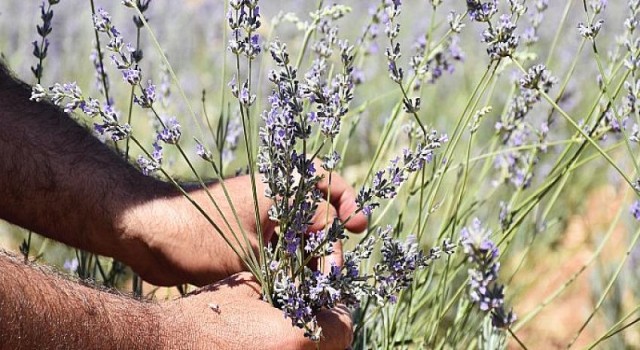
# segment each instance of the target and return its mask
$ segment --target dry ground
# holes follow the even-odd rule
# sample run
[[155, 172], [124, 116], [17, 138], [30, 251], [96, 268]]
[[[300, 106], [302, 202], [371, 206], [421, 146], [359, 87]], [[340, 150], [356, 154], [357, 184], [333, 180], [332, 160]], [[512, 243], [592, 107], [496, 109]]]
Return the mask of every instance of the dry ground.
[[[519, 273], [518, 278], [531, 281], [531, 285], [516, 303], [515, 308], [518, 314], [522, 317], [553, 293], [583, 267], [591, 258], [601, 238], [614, 218], [622, 202], [623, 194], [609, 185], [593, 191], [588, 197], [584, 213], [570, 218], [567, 230], [562, 240], [555, 250], [540, 256], [531, 257], [527, 266], [533, 267]], [[600, 296], [593, 296], [590, 279], [593, 269], [593, 264], [582, 273], [568, 289], [544, 309], [531, 322], [517, 333], [527, 347], [531, 349], [564, 349], [577, 332], [594, 308], [595, 300]], [[601, 261], [618, 263], [623, 257], [627, 248], [625, 240], [627, 233], [623, 226], [618, 224], [601, 255]], [[584, 330], [572, 348], [580, 349], [590, 344], [607, 330], [598, 315]], [[625, 338], [628, 343], [635, 344], [634, 348], [640, 348], [640, 327], [633, 327], [625, 332]], [[632, 304], [630, 292], [625, 290], [622, 298]], [[520, 348], [514, 341], [509, 347], [515, 349]], [[606, 342], [600, 348], [609, 349]]]

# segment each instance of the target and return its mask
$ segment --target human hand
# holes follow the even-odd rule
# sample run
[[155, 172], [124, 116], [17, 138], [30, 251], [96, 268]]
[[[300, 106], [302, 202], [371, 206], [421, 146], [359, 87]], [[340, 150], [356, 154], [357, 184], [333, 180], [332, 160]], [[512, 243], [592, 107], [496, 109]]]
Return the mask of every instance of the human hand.
[[[186, 197], [179, 195], [145, 203], [131, 210], [124, 231], [134, 232], [135, 242], [142, 245], [146, 254], [138, 254], [129, 261], [125, 261], [147, 281], [160, 285], [173, 285], [186, 282], [201, 286], [247, 269], [241, 259], [207, 220]], [[250, 176], [241, 176], [225, 180], [225, 185], [238, 217], [237, 222], [220, 184], [210, 185], [208, 193], [202, 189], [191, 191], [190, 196], [209, 216], [238, 251], [247, 245], [239, 227], [242, 227], [247, 235], [247, 240], [255, 252], [258, 247], [258, 239]], [[341, 177], [337, 173], [328, 174], [321, 167], [317, 167], [320, 174], [324, 176], [317, 186], [320, 191], [329, 199], [329, 203], [321, 202], [310, 227], [311, 232], [321, 230], [336, 217], [344, 222], [348, 218], [356, 211], [355, 190]], [[275, 224], [268, 219], [268, 210], [273, 203], [264, 196], [264, 184], [256, 178], [258, 201], [264, 242], [269, 242], [275, 231]], [[346, 224], [346, 228], [353, 232], [361, 232], [366, 228], [367, 220], [362, 213], [353, 216]], [[334, 248], [333, 261], [340, 264], [342, 260], [341, 248], [338, 243]], [[209, 193], [220, 207], [219, 213], [209, 198]], [[231, 233], [236, 233], [237, 241]]]
[[[244, 272], [233, 275], [222, 281], [205, 287], [186, 297], [162, 304], [161, 326], [167, 329], [160, 332], [166, 336], [163, 340], [167, 348], [215, 349], [250, 349], [254, 348], [269, 349], [316, 349], [317, 344], [305, 337], [302, 329], [292, 326], [290, 320], [284, 318], [282, 312], [260, 299], [260, 287], [249, 273]], [[319, 349], [347, 349], [352, 341], [352, 321], [347, 308], [337, 307], [330, 310], [320, 311], [317, 316], [318, 322], [322, 329], [322, 334]]]

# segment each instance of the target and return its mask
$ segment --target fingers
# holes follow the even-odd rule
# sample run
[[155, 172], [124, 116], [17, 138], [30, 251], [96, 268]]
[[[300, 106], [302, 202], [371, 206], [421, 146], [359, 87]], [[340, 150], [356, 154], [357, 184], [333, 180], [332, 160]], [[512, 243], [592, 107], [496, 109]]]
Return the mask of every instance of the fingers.
[[[337, 216], [337, 212], [335, 208], [324, 200], [322, 200], [319, 204], [308, 231], [311, 232], [317, 232], [325, 229], [330, 226]], [[330, 272], [331, 264], [332, 260], [335, 264], [342, 265], [342, 246], [340, 241], [333, 243], [334, 253], [321, 259], [314, 259], [310, 262], [309, 267], [314, 270], [321, 268], [321, 271], [326, 274]], [[333, 256], [338, 253], [334, 250], [338, 245], [338, 250], [339, 256]]]
[[[337, 173], [329, 173], [323, 170], [319, 170], [320, 175], [324, 175], [318, 184], [317, 187], [333, 205], [337, 211], [337, 217], [344, 222], [357, 210], [355, 190]], [[367, 226], [367, 219], [364, 214], [359, 213], [349, 219], [345, 226], [350, 231], [359, 233], [365, 230]]]
[[[316, 232], [324, 229], [330, 226], [339, 213], [333, 205], [329, 205], [326, 201], [321, 201], [314, 216], [312, 224], [309, 229], [309, 232]], [[324, 274], [330, 273], [332, 264], [339, 266], [342, 266], [343, 262], [343, 255], [342, 242], [339, 240], [333, 243], [332, 242], [333, 253], [325, 257], [320, 260], [320, 266], [319, 266]], [[311, 268], [318, 268], [317, 264]]]
[[353, 325], [350, 312], [348, 310], [344, 305], [339, 305], [329, 310], [321, 311], [317, 316], [318, 323], [322, 327], [322, 331], [320, 347], [322, 349], [336, 349], [343, 350], [349, 348], [353, 340]]
[[322, 258], [321, 261], [322, 273], [326, 275], [327, 274], [331, 273], [331, 268], [333, 264], [339, 267], [343, 266], [343, 247], [342, 242], [339, 240], [332, 244], [333, 251], [332, 254]]
[[334, 220], [334, 218], [338, 217], [338, 213], [335, 207], [323, 200], [318, 203], [318, 207], [316, 211], [312, 220], [312, 223], [308, 229], [308, 232], [316, 232], [324, 229], [332, 224]]
[[322, 328], [320, 343], [316, 343], [304, 336], [304, 330], [292, 325], [290, 319], [284, 318], [282, 312], [261, 299], [259, 286], [252, 274], [244, 272], [236, 274], [224, 280], [201, 289], [185, 297], [162, 304], [168, 318], [161, 323], [174, 328], [179, 324], [185, 335], [191, 336], [198, 342], [193, 348], [211, 348], [248, 349], [258, 347], [266, 349], [318, 349], [335, 349], [344, 350], [350, 346], [353, 336], [353, 326], [349, 311], [341, 304], [330, 310], [324, 309], [317, 314], [318, 325]]

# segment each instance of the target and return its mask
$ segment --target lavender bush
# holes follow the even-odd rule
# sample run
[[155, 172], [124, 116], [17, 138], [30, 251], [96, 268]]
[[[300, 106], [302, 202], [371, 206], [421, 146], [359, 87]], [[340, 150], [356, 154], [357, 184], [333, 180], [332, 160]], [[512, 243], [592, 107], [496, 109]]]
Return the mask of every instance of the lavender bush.
[[[89, 1], [84, 21], [90, 24], [77, 65], [84, 67], [81, 74], [66, 72], [63, 64], [50, 72], [47, 63], [63, 54], [55, 49], [56, 8], [64, 9], [65, 0], [42, 3], [33, 54], [33, 100], [52, 100], [148, 175], [171, 181], [188, 176], [204, 187], [206, 178], [224, 179], [241, 173], [251, 174], [254, 205], [262, 195], [272, 200], [268, 218], [277, 225], [275, 242], [263, 242], [257, 257], [250, 248], [239, 251], [249, 270], [261, 281], [263, 297], [315, 341], [323, 336], [314, 316], [318, 310], [344, 304], [352, 310], [355, 323], [354, 348], [527, 348], [537, 340], [527, 330], [585, 275], [590, 274], [593, 300], [561, 341], [568, 346], [594, 347], [609, 341], [628, 348], [640, 345], [626, 333], [638, 319], [637, 239], [640, 235], [640, 181], [638, 173], [640, 41], [637, 30], [640, 2], [632, 0], [611, 4], [601, 0], [550, 3], [544, 0], [402, 2], [389, 0], [336, 4], [319, 1], [276, 8], [256, 0], [231, 0], [225, 3], [166, 5], [149, 1], [123, 1], [120, 6]], [[539, 256], [555, 254], [573, 215], [582, 211], [587, 192], [603, 184], [613, 188], [620, 202], [613, 217], [600, 226], [589, 257], [530, 308], [518, 306], [526, 297]], [[368, 230], [361, 236], [348, 233], [346, 220], [335, 219], [322, 230], [310, 233], [310, 222], [326, 199], [316, 185], [340, 171], [358, 188], [356, 211], [368, 217]], [[192, 22], [205, 26], [215, 17], [215, 27], [191, 28], [193, 37], [216, 44], [209, 52], [204, 44], [176, 48], [170, 20], [166, 30], [159, 19], [163, 6], [177, 6], [182, 13], [197, 5], [207, 9], [207, 17]], [[78, 251], [75, 258], [68, 256], [63, 268], [112, 286], [120, 286], [127, 273], [122, 264]], [[619, 226], [625, 226], [625, 247], [617, 248], [615, 258], [600, 265], [604, 249]], [[344, 264], [314, 263], [331, 254], [337, 241], [345, 244]], [[27, 259], [33, 253], [31, 232], [20, 247]], [[247, 244], [245, 232], [231, 232], [226, 241]], [[29, 46], [0, 38], [0, 48]], [[141, 281], [134, 276], [132, 291], [142, 294]], [[20, 5], [0, 5], [0, 11], [17, 11]]]

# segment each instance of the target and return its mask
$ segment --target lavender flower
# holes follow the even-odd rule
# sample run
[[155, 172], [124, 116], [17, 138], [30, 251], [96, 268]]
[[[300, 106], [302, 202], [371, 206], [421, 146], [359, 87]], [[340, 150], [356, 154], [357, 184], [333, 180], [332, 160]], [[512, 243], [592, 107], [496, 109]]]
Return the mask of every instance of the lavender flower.
[[134, 95], [134, 102], [143, 108], [151, 108], [156, 99], [156, 86], [150, 81], [149, 81], [146, 88], [142, 89], [142, 95], [140, 96]]
[[433, 129], [424, 141], [425, 143], [419, 143], [414, 151], [404, 148], [402, 158], [398, 157], [392, 160], [387, 168], [376, 172], [373, 178], [371, 187], [363, 187], [359, 192], [356, 199], [357, 206], [366, 215], [370, 215], [375, 208], [379, 206], [378, 202], [373, 200], [376, 198], [381, 199], [390, 199], [396, 196], [398, 189], [407, 178], [410, 173], [414, 173], [421, 169], [427, 163], [431, 162], [436, 149], [440, 148], [443, 143], [447, 141], [447, 135], [440, 135]]
[[523, 89], [540, 90], [546, 93], [551, 89], [553, 85], [557, 84], [557, 79], [551, 75], [544, 65], [539, 64], [530, 68], [525, 76], [520, 79], [520, 84]]
[[[325, 241], [325, 237], [326, 235], [324, 230], [316, 232], [311, 232], [306, 239], [306, 243], [304, 249], [308, 253], [313, 253], [319, 251]], [[332, 251], [328, 250], [322, 253], [321, 256], [328, 255]]]
[[[378, 230], [378, 234], [383, 243], [381, 251], [382, 255], [382, 261], [375, 265], [374, 269], [376, 284], [376, 296], [380, 304], [387, 300], [394, 301], [393, 296], [410, 285], [413, 279], [413, 275], [416, 270], [428, 266], [430, 260], [420, 250], [415, 236], [409, 236], [404, 243], [391, 238], [392, 227], [388, 226], [382, 230]], [[431, 257], [438, 257], [432, 253]]]
[[[322, 308], [333, 308], [338, 302], [350, 307], [357, 307], [364, 297], [371, 297], [381, 304], [387, 301], [393, 302], [397, 300], [397, 293], [409, 286], [417, 270], [428, 266], [430, 262], [438, 258], [436, 254], [425, 256], [419, 248], [415, 236], [410, 236], [405, 243], [392, 238], [392, 230], [390, 226], [383, 229], [377, 229], [375, 234], [358, 244], [354, 250], [345, 252], [343, 266], [331, 265], [328, 273], [324, 274], [304, 267], [302, 273], [304, 277], [294, 279], [283, 271], [277, 268], [271, 270], [276, 272], [274, 290], [274, 298], [278, 307], [283, 310], [285, 317], [290, 318], [293, 324], [305, 329], [307, 336], [316, 341], [321, 332], [314, 314]], [[376, 240], [382, 241], [382, 260], [374, 266], [374, 272], [371, 276], [361, 275], [360, 264], [371, 257]], [[311, 235], [307, 251], [317, 250], [319, 242], [326, 233], [322, 231]], [[453, 251], [454, 245], [445, 241], [448, 254]], [[273, 259], [273, 252], [266, 253]], [[367, 283], [371, 279], [373, 284]], [[440, 251], [439, 247], [435, 250]]]
[[[452, 74], [455, 69], [454, 62], [464, 60], [464, 54], [458, 45], [459, 40], [459, 36], [453, 36], [442, 45], [433, 50], [429, 54], [430, 59], [424, 60], [427, 56], [426, 47], [427, 38], [423, 36], [415, 43], [415, 53], [411, 58], [409, 64], [413, 72], [419, 77], [432, 84], [436, 82], [445, 73]], [[419, 111], [419, 104], [408, 102], [404, 99], [405, 109], [409, 113], [414, 113]], [[422, 84], [415, 83], [412, 89], [418, 90]], [[419, 98], [415, 99], [419, 102]]]
[[[299, 183], [305, 185], [303, 193], [309, 193], [319, 179], [313, 175], [309, 166], [311, 162], [306, 155], [300, 155], [295, 148], [296, 142], [306, 139], [310, 132], [305, 116], [302, 112], [302, 102], [298, 85], [294, 84], [296, 71], [288, 65], [289, 60], [285, 45], [276, 42], [269, 48], [273, 58], [282, 69], [278, 72], [274, 71], [270, 72], [270, 80], [277, 86], [269, 98], [270, 109], [261, 114], [265, 124], [260, 130], [261, 143], [258, 156], [258, 169], [263, 175], [263, 181], [268, 184], [266, 196], [273, 198], [280, 197], [284, 199], [291, 198], [299, 187], [295, 185], [296, 180], [293, 175], [294, 170], [306, 179]], [[283, 219], [284, 209], [288, 204], [282, 204], [283, 210], [273, 209], [272, 218], [279, 222]], [[310, 186], [305, 186], [308, 179]]]
[[636, 220], [640, 221], [640, 200], [635, 200], [637, 201], [634, 201], [630, 208], [630, 211]]
[[348, 107], [353, 97], [353, 91], [354, 87], [353, 78], [353, 64], [354, 60], [353, 47], [347, 41], [339, 41], [338, 45], [340, 49], [340, 55], [343, 66], [342, 73], [336, 74], [329, 84], [322, 81], [326, 71], [325, 55], [314, 60], [311, 70], [305, 74], [305, 81], [300, 87], [300, 95], [314, 104], [317, 110], [308, 115], [311, 122], [319, 123], [322, 134], [330, 139], [334, 139], [338, 134], [340, 130], [341, 122], [342, 117], [349, 111]]
[[[519, 92], [510, 102], [507, 109], [507, 113], [502, 115], [500, 120], [495, 124], [495, 128], [502, 137], [504, 145], [509, 148], [519, 147], [535, 136], [540, 144], [544, 144], [549, 130], [548, 122], [543, 123], [540, 130], [535, 130], [530, 123], [525, 120], [533, 108], [540, 100], [541, 91], [547, 93], [557, 81], [543, 65], [535, 65], [529, 69], [525, 75], [518, 80]], [[534, 166], [538, 160], [537, 154], [538, 149], [531, 150], [509, 151], [497, 156], [493, 165], [499, 170], [500, 177], [497, 182], [507, 181], [519, 188], [525, 188], [529, 186], [533, 177]], [[544, 145], [539, 149], [544, 152]]]
[[106, 34], [109, 39], [109, 42], [106, 47], [113, 53], [110, 57], [113, 64], [116, 68], [122, 72], [124, 81], [134, 86], [138, 85], [141, 79], [141, 71], [137, 64], [141, 57], [141, 53], [136, 51], [130, 43], [125, 44], [124, 39], [121, 34], [112, 23], [110, 15], [104, 10], [99, 8], [93, 18], [94, 27], [97, 31]]
[[30, 100], [37, 102], [39, 102], [46, 98], [47, 98], [47, 92], [39, 83], [32, 88], [32, 93], [30, 97]]
[[328, 307], [334, 307], [341, 299], [341, 291], [335, 288], [333, 281], [339, 276], [340, 268], [334, 264], [331, 267], [331, 273], [326, 275], [316, 271], [313, 272], [309, 290], [309, 298], [315, 301], [320, 305], [324, 305]]
[[[74, 81], [71, 83], [66, 83], [62, 84], [56, 83], [51, 87], [49, 89], [50, 92], [45, 94], [50, 98], [52, 103], [62, 107], [62, 103], [66, 100], [68, 101], [64, 106], [65, 113], [70, 113], [82, 105], [84, 101], [81, 90]], [[41, 86], [37, 85], [33, 90], [33, 93], [31, 99], [39, 102], [45, 92]]]
[[467, 0], [467, 10], [471, 19], [478, 22], [489, 22], [493, 16], [493, 15], [497, 13], [497, 0], [493, 0], [486, 2], [475, 0]]
[[344, 226], [338, 218], [334, 218], [331, 225], [329, 225], [323, 230], [316, 232], [311, 232], [305, 240], [306, 242], [304, 249], [306, 253], [307, 253], [311, 256], [321, 257], [329, 255], [333, 253], [333, 243], [346, 238]]
[[102, 8], [98, 8], [97, 12], [93, 17], [94, 28], [99, 31], [102, 32], [106, 32], [112, 29], [112, 19], [109, 13], [107, 12], [103, 9]]
[[140, 155], [137, 160], [137, 163], [141, 170], [144, 175], [148, 176], [153, 174], [161, 168], [163, 157], [163, 150], [161, 146], [160, 146], [158, 142], [154, 142], [153, 145], [154, 150], [153, 151], [150, 159]]
[[309, 282], [302, 286], [298, 287], [294, 281], [281, 270], [277, 273], [274, 285], [274, 293], [276, 297], [277, 306], [283, 310], [285, 317], [292, 319], [292, 324], [307, 330], [306, 335], [310, 337], [315, 341], [319, 341], [319, 335], [320, 331], [312, 308], [309, 301], [304, 299], [307, 294], [301, 288], [309, 287]]
[[315, 52], [319, 59], [327, 59], [333, 55], [333, 46], [337, 43], [338, 33], [338, 29], [334, 26], [331, 25], [331, 21], [327, 19], [322, 19], [318, 27], [321, 36], [318, 40], [314, 42], [311, 49]]
[[453, 11], [450, 11], [447, 17], [447, 20], [452, 31], [456, 33], [460, 33], [465, 26], [465, 25], [462, 21], [464, 16]]
[[224, 144], [222, 148], [222, 161], [227, 164], [231, 162], [234, 158], [234, 151], [237, 149], [240, 137], [242, 135], [243, 131], [242, 125], [238, 117], [230, 120], [226, 126], [224, 141]]
[[601, 29], [604, 22], [605, 21], [601, 19], [596, 21], [592, 24], [586, 25], [583, 23], [579, 23], [577, 29], [578, 27], [579, 34], [585, 38], [589, 39], [594, 40], [599, 33]]
[[505, 311], [504, 305], [500, 305], [492, 310], [491, 316], [491, 320], [493, 327], [500, 329], [507, 329], [516, 322], [517, 318], [513, 310]]
[[94, 124], [94, 130], [102, 135], [108, 135], [114, 141], [122, 140], [128, 137], [131, 133], [131, 128], [128, 124], [120, 122], [118, 113], [111, 105], [107, 104], [101, 105], [98, 100], [91, 98], [85, 98], [80, 88], [74, 83], [68, 83], [62, 84], [56, 83], [46, 91], [40, 84], [33, 87], [31, 99], [38, 102], [46, 98], [50, 99], [52, 103], [58, 106], [63, 106], [66, 113], [71, 113], [78, 109], [82, 110], [86, 115], [92, 118], [101, 117], [103, 121]]
[[341, 159], [341, 157], [336, 151], [333, 152], [326, 155], [322, 158], [322, 166], [325, 170], [330, 171], [336, 169], [337, 166]]
[[501, 328], [508, 328], [515, 320], [515, 316], [511, 311], [507, 312], [504, 311], [504, 287], [497, 283], [498, 274], [500, 266], [498, 259], [499, 255], [499, 250], [490, 239], [491, 232], [483, 227], [479, 219], [475, 218], [471, 226], [463, 228], [461, 232], [461, 242], [468, 261], [471, 266], [468, 271], [469, 277], [469, 296], [472, 302], [478, 305], [479, 309], [486, 312], [491, 312], [494, 327]]
[[127, 68], [122, 70], [123, 77], [125, 81], [126, 81], [131, 85], [137, 85], [140, 81], [140, 74], [141, 74], [139, 69], [131, 68]]
[[119, 141], [124, 139], [128, 137], [131, 133], [131, 127], [127, 124], [121, 124], [119, 121], [119, 116], [116, 110], [110, 105], [104, 105], [102, 109], [99, 113], [103, 118], [103, 122], [101, 124], [97, 123], [94, 124], [94, 128], [98, 133], [102, 135], [106, 134], [110, 136], [113, 141]]
[[74, 258], [70, 260], [65, 260], [64, 265], [63, 263], [63, 268], [68, 271], [72, 273], [76, 272], [78, 268], [79, 264], [78, 259], [76, 258]]
[[385, 33], [389, 41], [389, 47], [386, 48], [385, 54], [387, 58], [387, 65], [390, 79], [398, 84], [402, 84], [404, 76], [404, 72], [403, 68], [399, 66], [398, 61], [401, 56], [400, 44], [395, 40], [399, 34], [400, 26], [396, 21], [401, 12], [400, 3], [392, 2], [393, 3], [388, 3], [385, 9], [386, 18], [384, 18], [385, 28]]
[[245, 82], [239, 92], [238, 96], [237, 96], [240, 102], [243, 106], [247, 107], [251, 106], [254, 102], [256, 98], [255, 94], [251, 94], [248, 85], [248, 81], [245, 81]]
[[250, 60], [255, 59], [261, 51], [261, 47], [259, 41], [259, 37], [255, 32], [261, 27], [260, 12], [260, 8], [255, 0], [248, 0], [246, 1], [230, 1], [231, 7], [227, 15], [227, 20], [232, 32], [232, 37], [229, 41], [228, 47], [231, 52], [236, 55], [244, 55]]
[[207, 149], [206, 149], [204, 145], [198, 141], [196, 141], [196, 154], [200, 157], [206, 161], [213, 161], [213, 156], [211, 152]]
[[443, 241], [442, 246], [442, 250], [448, 255], [452, 255], [454, 252], [455, 254], [455, 249], [458, 245], [450, 240], [449, 238], [445, 238]]
[[163, 127], [161, 131], [157, 134], [157, 139], [169, 144], [176, 144], [179, 142], [181, 134], [181, 127], [176, 118], [172, 117], [165, 122]]
[[[276, 41], [270, 47], [270, 53], [276, 64], [281, 69], [271, 71], [268, 78], [276, 86], [269, 98], [270, 109], [261, 114], [265, 124], [260, 130], [260, 147], [258, 157], [258, 168], [267, 186], [265, 195], [275, 200], [275, 204], [269, 209], [270, 218], [281, 224], [284, 253], [290, 258], [297, 259], [297, 252], [301, 250], [301, 237], [306, 233], [321, 196], [315, 186], [320, 179], [312, 162], [306, 154], [300, 154], [295, 146], [305, 142], [311, 132], [311, 123], [318, 123], [322, 132], [328, 137], [334, 137], [339, 132], [339, 119], [348, 110], [343, 106], [352, 98], [349, 90], [352, 85], [349, 80], [351, 56], [349, 52], [350, 48], [347, 44], [341, 44], [341, 55], [345, 64], [344, 73], [336, 75], [331, 88], [320, 88], [321, 69], [321, 61], [316, 61], [315, 72], [307, 74], [306, 85], [297, 84], [297, 70], [290, 65], [286, 45]], [[310, 253], [315, 252], [320, 245], [332, 242], [343, 237], [344, 227], [336, 221], [323, 235], [321, 244], [316, 233], [307, 247]], [[308, 97], [317, 109], [310, 113], [303, 113], [303, 100]]]
[[505, 14], [505, 15], [500, 16], [500, 20], [496, 26], [491, 26], [483, 32], [483, 41], [488, 44], [487, 53], [492, 60], [498, 60], [502, 58], [511, 56], [515, 51], [519, 43], [519, 38], [515, 33], [516, 25], [512, 21], [510, 16]]
[[[132, 0], [132, 3], [130, 7], [134, 7], [140, 10], [140, 12], [144, 14], [148, 9], [150, 5], [151, 1], [152, 0], [136, 0], [134, 4]], [[138, 29], [144, 27], [144, 23], [143, 22], [139, 16], [135, 15], [133, 18], [134, 23]], [[149, 20], [145, 18], [146, 22], [147, 21]]]
[[[37, 32], [41, 42], [35, 41], [32, 42], [33, 46], [33, 54], [38, 60], [37, 64], [31, 67], [31, 70], [35, 77], [38, 84], [41, 82], [43, 71], [43, 62], [47, 55], [50, 43], [47, 37], [52, 32], [52, 25], [51, 25], [54, 13], [53, 14], [52, 6], [58, 4], [60, 0], [48, 0], [47, 2], [43, 1], [40, 7], [42, 24], [40, 25], [36, 25]], [[44, 4], [48, 5], [46, 9]]]

